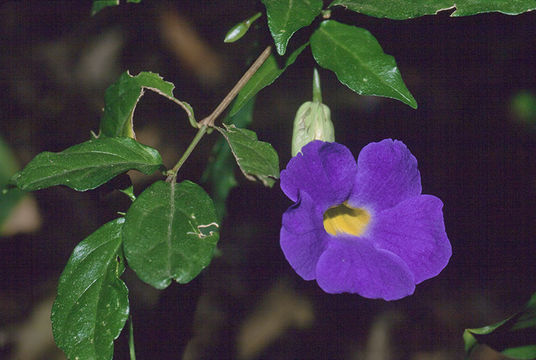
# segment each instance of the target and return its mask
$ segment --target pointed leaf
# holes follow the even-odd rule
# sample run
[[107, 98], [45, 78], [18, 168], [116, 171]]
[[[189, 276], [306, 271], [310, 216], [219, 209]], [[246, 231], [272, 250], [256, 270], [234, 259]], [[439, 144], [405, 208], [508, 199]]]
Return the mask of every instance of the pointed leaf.
[[[92, 8], [91, 13], [92, 16], [96, 15], [99, 11], [106, 7], [119, 5], [119, 0], [93, 0], [93, 4]], [[126, 0], [127, 3], [139, 3], [142, 1], [140, 0]]]
[[219, 237], [219, 227], [212, 200], [200, 186], [190, 181], [185, 181], [179, 184], [160, 181], [154, 183], [136, 198], [126, 215], [126, 220], [123, 233], [125, 255], [129, 265], [136, 273], [140, 279], [158, 289], [163, 289], [170, 285], [172, 278], [180, 283], [187, 283], [196, 277], [210, 262], [214, 254], [215, 247]]
[[284, 55], [289, 40], [294, 33], [300, 29], [311, 24], [317, 15], [321, 12], [323, 4], [322, 0], [264, 0], [262, 1], [266, 8], [269, 28], [276, 45], [277, 51], [280, 55]]
[[440, 11], [454, 8], [457, 10], [450, 15], [453, 16], [465, 16], [488, 12], [499, 12], [510, 15], [514, 15], [536, 9], [536, 1], [532, 0], [461, 0], [457, 1], [449, 0], [437, 0], [433, 1], [425, 0], [414, 0], [410, 1], [404, 0], [336, 0], [329, 6], [334, 6], [338, 5], [346, 7], [353, 11], [380, 18], [388, 18], [398, 20], [420, 17], [420, 16], [437, 14]]
[[255, 132], [247, 129], [240, 129], [233, 125], [228, 125], [224, 124], [225, 129], [217, 127], [216, 128], [226, 139], [234, 156], [236, 161], [246, 178], [253, 181], [258, 180], [262, 182], [265, 186], [272, 187], [275, 182], [279, 177], [279, 160], [278, 155], [270, 143], [264, 142], [258, 140]]
[[128, 289], [120, 277], [124, 270], [124, 262], [121, 251], [122, 238], [121, 234], [124, 218], [119, 218], [104, 225], [81, 242], [74, 250], [59, 280], [57, 297], [54, 303], [51, 316], [53, 333], [56, 343], [70, 359], [105, 360], [112, 359], [113, 353], [113, 342], [119, 335], [129, 314]]
[[277, 61], [274, 55], [270, 55], [268, 58], [247, 83], [240, 92], [236, 98], [230, 111], [231, 116], [235, 115], [240, 109], [243, 106], [259, 92], [265, 87], [271, 84], [292, 64], [293, 64], [299, 55], [308, 46], [308, 42], [294, 51], [285, 61], [283, 68], [279, 68]]
[[165, 81], [157, 74], [149, 72], [142, 72], [135, 76], [130, 75], [127, 71], [121, 75], [119, 79], [106, 90], [104, 112], [100, 124], [100, 135], [111, 137], [135, 137], [133, 126], [133, 117], [136, 106], [144, 92], [145, 89], [153, 91], [165, 97], [181, 106], [187, 112], [190, 122], [195, 122], [193, 111], [190, 105], [184, 102], [177, 100], [173, 95], [174, 84]]
[[135, 169], [148, 175], [153, 173], [163, 166], [161, 157], [157, 150], [141, 144], [131, 138], [98, 138], [73, 146], [59, 153], [45, 152], [38, 154], [25, 168], [14, 175], [11, 181], [24, 191], [31, 191], [58, 185], [65, 185], [75, 190], [84, 191], [95, 188], [105, 183], [114, 177], [131, 169]]
[[[212, 149], [211, 156], [207, 167], [202, 176], [201, 181], [207, 183], [211, 186], [211, 194], [214, 201], [216, 212], [220, 221], [225, 214], [225, 205], [227, 197], [231, 190], [238, 185], [234, 172], [236, 164], [231, 151], [225, 139], [221, 137], [215, 144]], [[254, 99], [251, 99], [235, 116], [227, 116], [223, 122], [227, 124], [234, 124], [240, 127], [246, 127], [251, 124], [253, 112]]]
[[472, 329], [466, 329], [463, 335], [467, 355], [469, 356], [479, 345], [484, 344], [509, 357], [516, 359], [536, 359], [536, 292], [526, 305], [524, 310], [498, 323], [480, 328]]
[[347, 25], [331, 20], [323, 21], [311, 38], [311, 47], [313, 55], [319, 65], [335, 72], [340, 82], [344, 84], [359, 94], [381, 96], [397, 99], [416, 109], [417, 103], [405, 85], [393, 57], [384, 53], [381, 47], [372, 34], [365, 29]]

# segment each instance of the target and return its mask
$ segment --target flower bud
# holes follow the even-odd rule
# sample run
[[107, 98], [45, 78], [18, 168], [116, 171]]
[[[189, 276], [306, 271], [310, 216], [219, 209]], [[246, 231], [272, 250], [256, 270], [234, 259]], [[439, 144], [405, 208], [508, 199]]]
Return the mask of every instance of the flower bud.
[[301, 105], [297, 112], [295, 117], [292, 141], [292, 156], [296, 156], [303, 146], [314, 140], [320, 140], [328, 142], [332, 142], [335, 141], [334, 127], [332, 121], [329, 107], [318, 101], [309, 101]]

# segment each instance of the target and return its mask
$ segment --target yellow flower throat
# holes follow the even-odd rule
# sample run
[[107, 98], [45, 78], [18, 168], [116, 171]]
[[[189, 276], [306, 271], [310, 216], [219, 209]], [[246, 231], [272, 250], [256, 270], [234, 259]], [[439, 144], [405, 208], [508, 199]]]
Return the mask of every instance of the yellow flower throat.
[[346, 234], [357, 236], [363, 235], [371, 219], [370, 213], [366, 210], [362, 208], [354, 208], [345, 203], [329, 208], [323, 215], [323, 224], [326, 231], [331, 235]]

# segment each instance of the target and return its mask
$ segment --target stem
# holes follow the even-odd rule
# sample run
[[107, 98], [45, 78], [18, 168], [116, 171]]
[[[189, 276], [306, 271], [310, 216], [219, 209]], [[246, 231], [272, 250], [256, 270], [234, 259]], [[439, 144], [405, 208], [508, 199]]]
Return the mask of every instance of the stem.
[[208, 128], [207, 125], [202, 125], [198, 130], [194, 138], [182, 156], [172, 169], [168, 172], [168, 176], [166, 180], [168, 182], [174, 182], [176, 178], [178, 171], [190, 155], [196, 146], [207, 131]]
[[[166, 182], [174, 183], [176, 180], [177, 174], [179, 170], [195, 148], [201, 139], [210, 128], [214, 127], [214, 123], [216, 119], [228, 106], [244, 86], [251, 78], [270, 55], [271, 51], [271, 46], [268, 46], [260, 55], [220, 103], [212, 113], [197, 124], [198, 130], [194, 138], [182, 156], [172, 169], [167, 172]], [[189, 115], [191, 114], [187, 111]]]
[[132, 316], [133, 315], [129, 314], [129, 344], [130, 360], [136, 360], [135, 350], [134, 341], [134, 332], [133, 327]]
[[228, 106], [246, 84], [270, 55], [271, 53], [271, 46], [268, 46], [259, 56], [255, 61], [231, 90], [211, 114], [199, 122], [199, 125], [204, 126], [213, 127], [216, 119]]
[[320, 80], [318, 72], [316, 68], [314, 68], [313, 79], [313, 102], [317, 102], [321, 103], [322, 101], [321, 88], [320, 84]]

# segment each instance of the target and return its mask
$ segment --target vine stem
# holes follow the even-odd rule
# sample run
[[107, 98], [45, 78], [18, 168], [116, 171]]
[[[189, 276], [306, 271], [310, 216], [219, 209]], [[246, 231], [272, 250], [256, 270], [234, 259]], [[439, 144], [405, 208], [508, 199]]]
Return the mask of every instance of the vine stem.
[[221, 102], [210, 115], [200, 121], [199, 123], [201, 126], [205, 125], [209, 127], [213, 126], [216, 119], [229, 105], [232, 101], [238, 94], [240, 91], [251, 78], [255, 73], [271, 54], [271, 46], [268, 46], [259, 56], [241, 78], [229, 92]]
[[195, 148], [208, 129], [214, 127], [214, 123], [218, 116], [225, 110], [255, 73], [271, 54], [271, 46], [268, 46], [259, 56], [255, 61], [209, 116], [206, 117], [197, 123], [198, 130], [192, 141], [182, 156], [172, 169], [166, 172], [167, 175], [166, 182], [174, 183], [176, 179], [179, 170]]
[[133, 327], [132, 316], [133, 315], [129, 314], [129, 346], [130, 360], [136, 360], [135, 350], [134, 341], [134, 332]]

